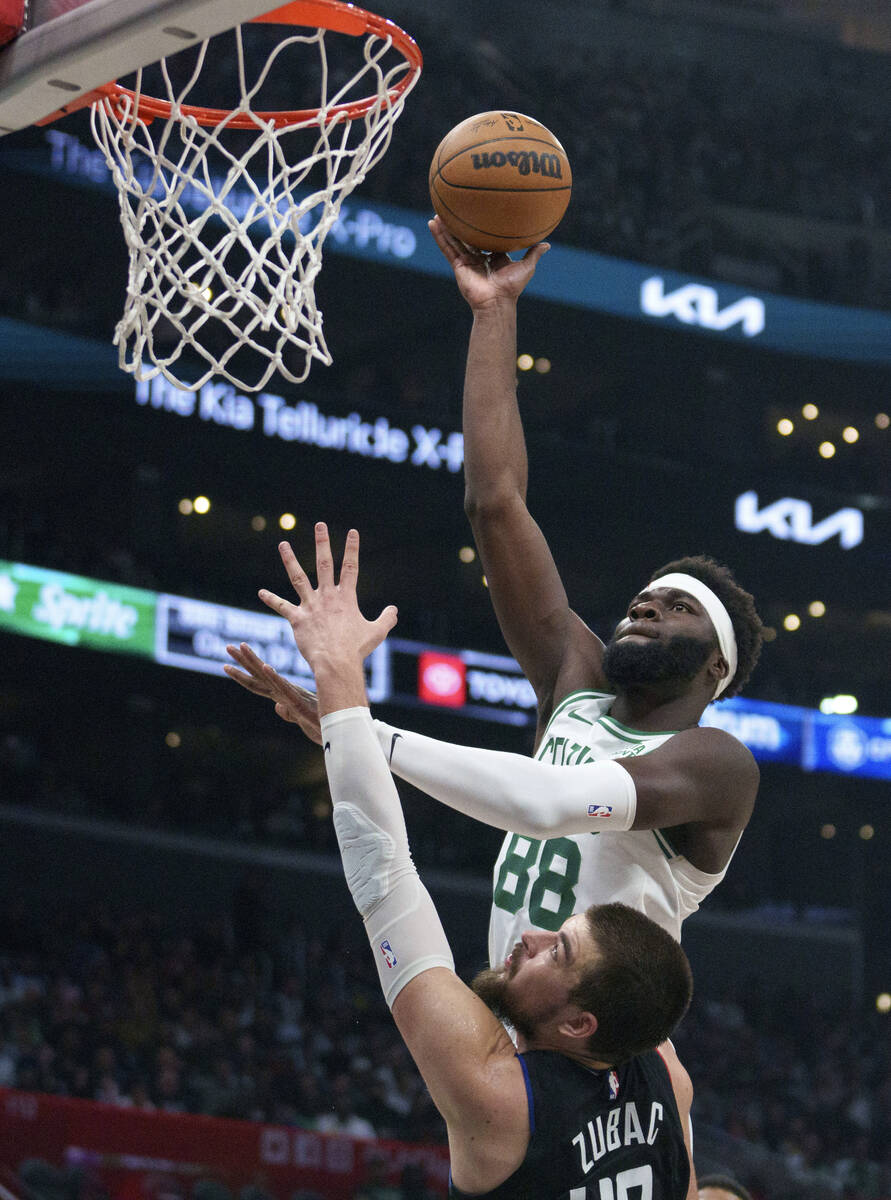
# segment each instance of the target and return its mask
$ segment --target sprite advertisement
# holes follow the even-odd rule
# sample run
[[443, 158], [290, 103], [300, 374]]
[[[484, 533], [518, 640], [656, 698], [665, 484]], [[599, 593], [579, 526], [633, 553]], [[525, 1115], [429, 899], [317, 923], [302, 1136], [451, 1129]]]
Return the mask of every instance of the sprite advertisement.
[[153, 656], [157, 597], [154, 592], [41, 568], [0, 560], [0, 630], [76, 646]]

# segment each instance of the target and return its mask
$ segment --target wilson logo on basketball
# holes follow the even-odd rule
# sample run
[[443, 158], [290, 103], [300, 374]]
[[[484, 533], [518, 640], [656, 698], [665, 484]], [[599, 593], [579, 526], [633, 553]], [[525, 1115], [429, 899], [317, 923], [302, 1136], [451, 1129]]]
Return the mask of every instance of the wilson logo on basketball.
[[558, 155], [546, 153], [540, 154], [535, 151], [496, 151], [494, 152], [472, 153], [471, 158], [472, 166], [475, 171], [502, 167], [509, 165], [516, 168], [520, 175], [539, 174], [547, 178], [562, 179], [562, 164]]

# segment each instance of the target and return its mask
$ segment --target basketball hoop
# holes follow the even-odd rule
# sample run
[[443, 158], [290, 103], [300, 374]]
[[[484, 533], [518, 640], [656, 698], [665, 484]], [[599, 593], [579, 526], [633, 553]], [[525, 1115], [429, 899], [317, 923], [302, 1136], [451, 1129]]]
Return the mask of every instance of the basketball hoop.
[[[315, 303], [314, 282], [321, 268], [323, 242], [339, 216], [341, 204], [388, 149], [393, 126], [422, 69], [422, 58], [416, 43], [394, 23], [339, 0], [296, 0], [233, 30], [238, 98], [231, 108], [211, 108], [189, 102], [208, 62], [219, 57], [210, 40], [201, 43], [183, 83], [165, 58], [158, 65], [166, 96], [152, 97], [143, 92], [144, 70], [137, 72], [133, 89], [112, 82], [92, 92], [92, 129], [116, 183], [129, 261], [126, 304], [114, 338], [121, 367], [143, 381], [161, 374], [176, 387], [195, 390], [217, 375], [245, 391], [261, 391], [275, 371], [294, 384], [306, 380], [313, 361], [333, 362], [322, 332], [322, 314]], [[268, 111], [254, 104], [288, 54], [316, 46], [322, 88], [318, 108]], [[358, 68], [331, 88], [326, 36], [330, 31], [365, 39]], [[246, 53], [245, 38], [250, 26], [293, 25], [302, 29], [278, 39], [261, 66]], [[190, 356], [200, 362], [201, 375], [184, 379]]]

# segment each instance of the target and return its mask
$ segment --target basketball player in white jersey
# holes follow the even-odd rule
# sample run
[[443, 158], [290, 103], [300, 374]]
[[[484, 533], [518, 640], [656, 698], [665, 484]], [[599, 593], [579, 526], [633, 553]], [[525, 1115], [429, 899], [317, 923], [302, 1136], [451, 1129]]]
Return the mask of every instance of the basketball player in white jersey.
[[[466, 505], [500, 626], [511, 651], [536, 691], [538, 709], [535, 759], [443, 743], [375, 722], [392, 771], [438, 800], [508, 833], [495, 868], [489, 947], [491, 965], [501, 964], [525, 928], [556, 930], [567, 916], [594, 903], [620, 901], [648, 915], [679, 940], [683, 921], [723, 877], [754, 805], [760, 773], [749, 750], [726, 732], [697, 725], [710, 700], [738, 693], [758, 659], [762, 628], [751, 598], [725, 568], [704, 557], [677, 560], [655, 572], [636, 594], [606, 647], [571, 608], [549, 548], [526, 506], [526, 452], [516, 397], [516, 304], [547, 245], [533, 246], [521, 260], [475, 254], [453, 239], [435, 218], [430, 227], [474, 313], [464, 391]], [[229, 651], [244, 673], [227, 666], [228, 675], [255, 693], [275, 699], [277, 713], [319, 740], [312, 696], [287, 684], [243, 646]]]

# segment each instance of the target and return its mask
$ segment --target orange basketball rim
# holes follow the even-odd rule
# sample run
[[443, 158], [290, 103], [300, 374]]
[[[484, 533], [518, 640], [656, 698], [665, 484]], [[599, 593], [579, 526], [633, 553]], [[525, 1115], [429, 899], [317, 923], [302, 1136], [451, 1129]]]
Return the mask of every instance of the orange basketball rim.
[[[252, 24], [277, 24], [324, 29], [357, 37], [370, 34], [389, 41], [404, 57], [410, 68], [386, 92], [386, 105], [391, 106], [412, 87], [423, 66], [422, 52], [412, 37], [393, 22], [343, 0], [291, 0], [291, 2], [253, 19]], [[129, 104], [132, 116], [149, 123], [156, 118], [169, 119], [174, 108], [170, 101], [143, 95], [114, 81], [98, 87], [36, 123], [40, 125], [48, 124], [77, 109], [104, 100], [111, 101], [119, 110]], [[192, 119], [200, 125], [212, 127], [224, 124], [233, 129], [256, 129], [260, 123], [282, 128], [311, 120], [319, 114], [320, 108], [242, 113], [187, 104], [181, 104], [178, 110], [179, 117]], [[326, 121], [360, 118], [383, 101], [377, 93], [360, 99], [331, 107], [326, 112]]]

